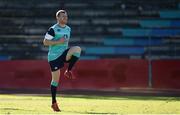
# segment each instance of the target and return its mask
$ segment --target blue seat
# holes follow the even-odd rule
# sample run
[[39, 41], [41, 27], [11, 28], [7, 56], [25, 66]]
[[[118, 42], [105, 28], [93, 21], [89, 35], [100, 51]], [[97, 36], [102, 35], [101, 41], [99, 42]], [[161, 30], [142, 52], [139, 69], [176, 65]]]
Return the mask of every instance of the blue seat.
[[170, 27], [171, 25], [171, 21], [169, 20], [144, 20], [140, 21], [141, 28], [142, 27], [147, 27], [151, 28], [160, 27]]
[[151, 39], [151, 40], [150, 42], [148, 38], [135, 38], [131, 37], [133, 38], [118, 38], [120, 39], [116, 38], [105, 38], [103, 41], [104, 45], [120, 46], [138, 46], [136, 45], [140, 46], [155, 45], [162, 45], [163, 43], [162, 44], [162, 39]]
[[143, 47], [125, 47], [127, 48], [123, 47], [118, 47], [120, 48], [116, 48], [115, 51], [116, 54], [128, 54], [129, 55], [134, 54], [139, 55], [144, 53], [145, 51]]
[[136, 36], [149, 36], [149, 33], [152, 31], [149, 29], [122, 29], [123, 36], [127, 36], [131, 37]]
[[133, 42], [136, 42], [133, 44], [143, 46], [154, 45], [152, 46], [158, 45], [162, 45], [163, 44], [162, 39], [150, 39], [152, 40], [146, 39], [137, 39]]
[[134, 40], [132, 39], [122, 39], [118, 38], [120, 39], [116, 38], [105, 38], [103, 41], [104, 45], [122, 45], [120, 46], [133, 45], [134, 44]]
[[0, 55], [0, 60], [2, 60], [0, 61], [9, 60], [9, 56], [4, 56]]
[[175, 36], [180, 35], [180, 29], [123, 29], [122, 31], [124, 36], [131, 37], [139, 37], [137, 36], [141, 37], [145, 36], [147, 37], [149, 36], [154, 37], [152, 36], [157, 37], [164, 37]]
[[144, 20], [140, 21], [140, 23], [141, 27], [150, 28], [156, 28], [159, 27], [157, 28], [170, 27], [180, 27], [180, 21], [172, 20]]
[[113, 47], [88, 47], [87, 49], [86, 47], [85, 53], [90, 54], [115, 54], [114, 49]]
[[179, 10], [175, 10], [173, 11], [160, 11], [160, 17], [163, 18], [180, 18], [180, 11]]
[[158, 36], [162, 37], [162, 36], [166, 37], [171, 36], [175, 36], [180, 35], [180, 29], [177, 30], [173, 29], [153, 29], [151, 33], [151, 36]]
[[171, 27], [180, 27], [180, 21], [171, 21]]
[[91, 60], [100, 59], [100, 57], [98, 56], [82, 56], [81, 55], [80, 60]]
[[90, 54], [105, 55], [111, 55], [126, 54], [143, 54], [144, 52], [144, 48], [142, 47], [89, 47], [88, 49], [87, 47], [85, 52], [86, 54]]

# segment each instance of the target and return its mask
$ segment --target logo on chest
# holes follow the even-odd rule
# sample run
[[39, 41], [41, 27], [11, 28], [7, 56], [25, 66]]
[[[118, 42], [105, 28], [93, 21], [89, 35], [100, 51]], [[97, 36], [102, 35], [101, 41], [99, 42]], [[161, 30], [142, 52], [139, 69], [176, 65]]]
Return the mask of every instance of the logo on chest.
[[60, 32], [61, 30], [62, 29], [57, 29], [57, 32]]

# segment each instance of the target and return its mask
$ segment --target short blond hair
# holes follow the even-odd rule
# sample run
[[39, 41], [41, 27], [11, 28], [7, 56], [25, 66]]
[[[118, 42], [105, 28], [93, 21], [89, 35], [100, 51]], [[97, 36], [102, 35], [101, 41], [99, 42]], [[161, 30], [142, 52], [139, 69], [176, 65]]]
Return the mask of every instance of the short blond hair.
[[66, 13], [66, 11], [64, 10], [60, 10], [56, 12], [56, 17], [59, 17], [60, 13]]

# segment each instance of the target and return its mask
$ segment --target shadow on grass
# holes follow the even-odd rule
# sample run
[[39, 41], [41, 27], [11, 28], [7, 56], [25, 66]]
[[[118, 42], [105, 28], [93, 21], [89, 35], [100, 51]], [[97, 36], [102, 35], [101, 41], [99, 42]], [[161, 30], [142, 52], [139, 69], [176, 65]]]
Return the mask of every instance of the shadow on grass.
[[119, 114], [117, 113], [112, 113], [110, 112], [111, 113], [103, 112], [92, 112], [94, 111], [90, 112], [86, 111], [87, 112], [83, 112], [71, 111], [61, 111], [64, 112], [72, 113], [81, 114]]
[[85, 114], [118, 114], [116, 113], [102, 113], [98, 112], [100, 113], [96, 112], [88, 112]]
[[[109, 96], [105, 95], [107, 96], [94, 95], [90, 94], [92, 95], [87, 95], [71, 94], [57, 94], [57, 97], [62, 98], [75, 98], [79, 99], [77, 98], [84, 99], [90, 99], [105, 100], [146, 100], [161, 101], [180, 101], [180, 97], [171, 97], [155, 96], [119, 96], [107, 95]], [[28, 99], [28, 100], [32, 100], [33, 96], [44, 97], [51, 97], [49, 93], [49, 95], [44, 94], [46, 95], [37, 95], [39, 94], [34, 95], [28, 94], [29, 95], [24, 94], [26, 95], [21, 94], [21, 96], [25, 96], [26, 97], [27, 95]], [[39, 100], [45, 100], [43, 99], [36, 99]], [[28, 97], [29, 96], [31, 97]]]
[[162, 100], [168, 101], [166, 100], [171, 101], [180, 101], [180, 97], [163, 97], [149, 96], [94, 96], [80, 95], [62, 95], [63, 98], [76, 98], [87, 99], [91, 99], [106, 100], [153, 100], [157, 101], [155, 100], [160, 101], [158, 100], [164, 101]]
[[4, 110], [15, 111], [32, 111], [34, 110], [29, 110], [16, 108], [0, 108], [0, 110]]

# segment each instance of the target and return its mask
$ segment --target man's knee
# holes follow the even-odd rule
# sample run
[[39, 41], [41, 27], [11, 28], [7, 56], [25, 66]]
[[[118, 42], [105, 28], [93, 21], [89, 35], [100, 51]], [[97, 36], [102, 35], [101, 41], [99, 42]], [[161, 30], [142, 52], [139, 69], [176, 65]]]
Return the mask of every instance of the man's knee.
[[81, 48], [79, 46], [75, 46], [75, 49], [73, 53], [72, 54], [73, 56], [80, 57], [81, 53]]
[[75, 52], [81, 52], [81, 48], [78, 46], [73, 47], [75, 48]]

